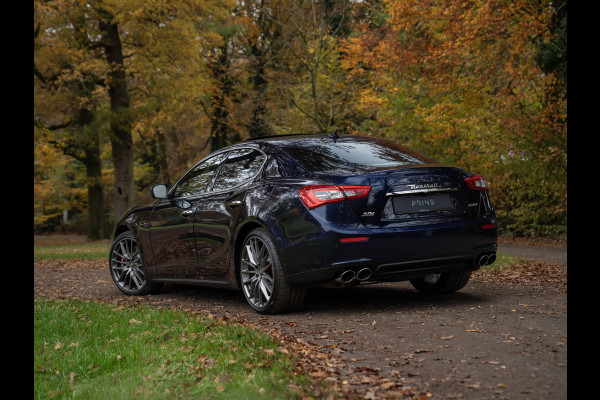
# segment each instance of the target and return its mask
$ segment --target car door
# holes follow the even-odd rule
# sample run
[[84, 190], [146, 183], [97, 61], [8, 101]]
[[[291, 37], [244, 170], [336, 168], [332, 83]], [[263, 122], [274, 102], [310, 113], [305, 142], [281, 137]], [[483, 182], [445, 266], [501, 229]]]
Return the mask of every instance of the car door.
[[228, 270], [229, 264], [229, 256], [231, 252], [232, 236], [244, 209], [245, 193], [247, 185], [255, 179], [264, 163], [266, 156], [260, 150], [249, 148], [243, 148], [230, 151], [227, 159], [222, 163], [212, 187], [212, 191], [199, 200], [195, 214], [194, 225], [194, 231], [199, 258], [200, 272], [203, 277], [207, 277], [225, 274]]
[[221, 153], [207, 159], [198, 164], [179, 180], [169, 192], [168, 198], [157, 203], [153, 210], [149, 224], [150, 238], [154, 257], [156, 273], [164, 278], [181, 279], [187, 279], [195, 277], [198, 272], [198, 252], [194, 235], [194, 220], [199, 200], [211, 186], [220, 163], [227, 157], [227, 153]]

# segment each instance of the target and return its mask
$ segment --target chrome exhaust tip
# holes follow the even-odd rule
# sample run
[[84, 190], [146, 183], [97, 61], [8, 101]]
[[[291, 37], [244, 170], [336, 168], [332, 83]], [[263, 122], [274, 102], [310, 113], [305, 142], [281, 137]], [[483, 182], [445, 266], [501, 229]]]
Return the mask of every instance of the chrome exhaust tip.
[[359, 281], [364, 281], [368, 280], [371, 276], [372, 274], [372, 270], [369, 268], [364, 268], [360, 270], [357, 272], [356, 277]]
[[351, 270], [346, 270], [341, 274], [339, 279], [340, 279], [341, 282], [346, 284], [351, 282], [355, 279], [356, 275], [355, 271]]
[[488, 256], [487, 264], [490, 265], [496, 260], [496, 253], [493, 253]]
[[488, 264], [488, 255], [482, 255], [479, 260], [479, 265], [480, 267], [484, 266]]

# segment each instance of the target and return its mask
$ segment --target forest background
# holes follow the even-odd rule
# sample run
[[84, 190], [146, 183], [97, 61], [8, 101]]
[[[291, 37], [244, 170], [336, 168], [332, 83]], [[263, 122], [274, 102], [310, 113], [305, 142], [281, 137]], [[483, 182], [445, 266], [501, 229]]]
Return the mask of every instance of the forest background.
[[129, 207], [150, 201], [149, 188], [156, 183], [171, 183], [209, 152], [248, 138], [287, 133], [358, 134], [385, 137], [486, 178], [497, 213], [499, 232], [505, 235], [567, 240], [567, 0], [353, 0], [34, 0], [34, 232], [82, 232], [92, 239], [108, 238], [116, 219]]

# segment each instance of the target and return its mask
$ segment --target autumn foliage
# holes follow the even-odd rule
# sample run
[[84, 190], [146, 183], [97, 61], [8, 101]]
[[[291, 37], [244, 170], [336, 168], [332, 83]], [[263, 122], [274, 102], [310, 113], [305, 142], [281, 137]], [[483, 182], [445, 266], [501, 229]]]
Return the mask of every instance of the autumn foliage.
[[[174, 3], [162, 1], [65, 1], [34, 3], [35, 167], [35, 223], [38, 228], [54, 229], [61, 224], [62, 209], [80, 214], [93, 205], [114, 219], [114, 165], [115, 127], [130, 129], [132, 137], [133, 171], [138, 203], [148, 199], [148, 186], [158, 182], [170, 182], [208, 152], [243, 139], [270, 134], [310, 132], [325, 133], [337, 128], [339, 132], [386, 137], [488, 178], [501, 233], [524, 236], [549, 236], [567, 240], [567, 176], [566, 1], [467, 1], [451, 0], [385, 1], [299, 0], [211, 1], [189, 0]], [[101, 29], [109, 23], [117, 26], [122, 45], [123, 65], [110, 64], [105, 54], [107, 33]], [[110, 84], [117, 68], [125, 71], [127, 93], [130, 101], [126, 107], [111, 107]], [[103, 202], [90, 204], [82, 187], [86, 185], [89, 194], [101, 187]]]
[[501, 230], [505, 233], [530, 236], [566, 236], [566, 75], [564, 79], [564, 93], [560, 90], [562, 77], [554, 73], [545, 73], [536, 61], [541, 43], [551, 42], [556, 36], [552, 28], [556, 10], [550, 2], [513, 1], [509, 2], [486, 1], [476, 2], [431, 0], [418, 2], [390, 1], [372, 10], [378, 17], [365, 20], [355, 28], [360, 33], [349, 40], [346, 46], [346, 61], [351, 73], [363, 82], [359, 97], [364, 105], [364, 117], [354, 130], [374, 134], [382, 134], [408, 144], [441, 160], [484, 175], [488, 178], [497, 209]]

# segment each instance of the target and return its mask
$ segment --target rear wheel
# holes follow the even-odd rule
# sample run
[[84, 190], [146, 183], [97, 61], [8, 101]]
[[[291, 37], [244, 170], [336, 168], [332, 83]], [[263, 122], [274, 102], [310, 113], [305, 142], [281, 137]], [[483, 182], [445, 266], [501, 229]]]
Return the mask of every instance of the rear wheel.
[[260, 228], [251, 231], [244, 241], [241, 253], [239, 269], [240, 286], [249, 305], [256, 311], [263, 314], [272, 314], [290, 311], [300, 307], [306, 297], [306, 289], [290, 287], [286, 282], [285, 275], [281, 266], [275, 246], [272, 240], [265, 230]]
[[429, 274], [421, 278], [410, 280], [410, 281], [414, 288], [423, 293], [428, 294], [439, 294], [456, 292], [465, 286], [471, 277], [471, 270], [459, 270], [457, 271], [451, 271], [438, 274]]

